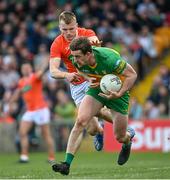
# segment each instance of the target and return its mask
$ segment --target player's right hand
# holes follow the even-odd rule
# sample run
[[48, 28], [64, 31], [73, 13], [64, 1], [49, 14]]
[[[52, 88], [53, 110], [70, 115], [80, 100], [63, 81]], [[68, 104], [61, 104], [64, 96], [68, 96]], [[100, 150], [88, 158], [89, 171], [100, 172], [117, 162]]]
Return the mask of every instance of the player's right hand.
[[100, 82], [96, 81], [96, 78], [94, 77], [89, 77], [88, 81], [90, 82], [90, 86], [91, 88], [95, 88], [99, 86], [100, 84]]
[[102, 41], [97, 40], [95, 41], [90, 41], [91, 45], [94, 46], [101, 47]]

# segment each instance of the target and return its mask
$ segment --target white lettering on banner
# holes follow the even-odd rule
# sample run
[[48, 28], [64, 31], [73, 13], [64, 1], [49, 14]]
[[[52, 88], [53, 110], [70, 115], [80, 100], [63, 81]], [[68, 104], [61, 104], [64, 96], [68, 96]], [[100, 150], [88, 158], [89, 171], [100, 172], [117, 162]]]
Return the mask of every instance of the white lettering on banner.
[[168, 139], [170, 136], [170, 128], [164, 128], [163, 135], [164, 139], [163, 137], [163, 149], [162, 147], [163, 152], [169, 152], [170, 150], [170, 140]]
[[163, 135], [161, 131], [163, 129], [161, 128], [160, 127], [155, 129], [155, 130], [152, 128], [148, 127], [144, 132], [144, 134], [146, 145], [147, 148], [152, 149], [157, 148], [155, 149], [159, 148], [157, 149], [161, 148], [161, 142], [162, 138], [161, 136]]
[[163, 150], [161, 151], [166, 152], [170, 151], [170, 140], [168, 140], [168, 137], [170, 137], [170, 127], [160, 127], [162, 126], [156, 127], [150, 127], [145, 126], [143, 122], [132, 122], [130, 125], [131, 127], [135, 129], [136, 133], [135, 139], [132, 145], [132, 149], [135, 150], [139, 150], [143, 148], [145, 148], [149, 150]]
[[143, 141], [144, 141], [143, 135], [142, 132], [139, 132], [144, 128], [144, 124], [140, 122], [135, 122], [137, 123], [131, 123], [130, 125], [134, 130], [135, 128], [136, 135], [135, 136], [135, 140], [132, 144], [132, 148], [135, 150], [136, 150], [142, 147], [144, 143]]

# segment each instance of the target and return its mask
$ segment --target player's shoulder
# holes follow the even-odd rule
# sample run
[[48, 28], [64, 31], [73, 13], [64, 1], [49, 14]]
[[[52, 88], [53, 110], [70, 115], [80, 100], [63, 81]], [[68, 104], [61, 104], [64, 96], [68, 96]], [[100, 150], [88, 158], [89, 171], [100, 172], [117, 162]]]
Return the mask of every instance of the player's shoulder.
[[89, 34], [90, 35], [95, 35], [95, 33], [92, 29], [88, 29], [80, 27], [78, 27], [77, 31], [78, 29], [78, 34], [82, 36], [85, 35]]
[[62, 46], [63, 48], [64, 43], [65, 45], [64, 38], [62, 35], [60, 35], [56, 37], [53, 41], [50, 48], [50, 52], [54, 52], [53, 51], [55, 52], [57, 48], [57, 51], [59, 48], [60, 50]]
[[94, 47], [93, 45], [93, 51], [94, 55], [100, 59], [100, 61], [104, 61], [103, 60], [105, 61], [103, 62], [110, 61], [110, 59], [114, 60], [114, 61], [121, 58], [120, 57], [120, 56], [118, 52], [110, 48], [104, 47]]
[[21, 77], [18, 82], [18, 86], [21, 87], [23, 87], [24, 86], [26, 81], [24, 77]]
[[103, 52], [111, 54], [120, 55], [119, 52], [118, 52], [114, 49], [106, 47], [97, 47], [93, 46], [93, 50], [101, 52]]
[[63, 34], [62, 36], [61, 34], [57, 36], [54, 40], [52, 44], [59, 43], [63, 41]]

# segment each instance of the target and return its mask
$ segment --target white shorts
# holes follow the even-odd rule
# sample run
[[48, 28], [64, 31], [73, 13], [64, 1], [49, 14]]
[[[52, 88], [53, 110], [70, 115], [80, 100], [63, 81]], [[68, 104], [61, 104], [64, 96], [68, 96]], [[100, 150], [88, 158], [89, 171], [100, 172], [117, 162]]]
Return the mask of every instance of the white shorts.
[[71, 95], [77, 107], [78, 106], [79, 106], [87, 91], [89, 86], [89, 82], [87, 81], [83, 82], [82, 84], [76, 85], [70, 84]]
[[47, 107], [33, 111], [27, 111], [23, 114], [22, 121], [33, 122], [38, 125], [42, 125], [47, 124], [50, 122], [50, 112], [48, 108]]

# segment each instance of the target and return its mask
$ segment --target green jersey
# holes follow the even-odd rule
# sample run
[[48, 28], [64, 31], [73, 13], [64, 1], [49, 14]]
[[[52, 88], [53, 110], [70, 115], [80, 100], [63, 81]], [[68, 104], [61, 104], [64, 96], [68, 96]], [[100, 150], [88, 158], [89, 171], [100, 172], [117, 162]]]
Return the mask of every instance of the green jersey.
[[[118, 75], [122, 80], [121, 75], [122, 71], [123, 72], [126, 67], [127, 64], [125, 60], [123, 60], [119, 54], [119, 53], [114, 50], [108, 48], [102, 47], [93, 47], [93, 52], [96, 62], [95, 66], [91, 66], [85, 65], [81, 67], [77, 66], [79, 65], [73, 61], [74, 66], [79, 70], [79, 71], [84, 73], [90, 77], [93, 77], [101, 79], [101, 77], [107, 74], [113, 74]], [[129, 94], [127, 91], [122, 97], [115, 99], [113, 99], [109, 100], [98, 95], [101, 91], [99, 87], [97, 88], [89, 88], [89, 91], [88, 89], [87, 94], [92, 96], [104, 105], [111, 109], [112, 109], [123, 114], [128, 114], [129, 100]]]
[[96, 65], [93, 67], [87, 65], [80, 67], [73, 61], [74, 66], [81, 72], [82, 72], [90, 76], [91, 77], [101, 77], [107, 74], [113, 74], [118, 75], [122, 73], [126, 66], [126, 61], [124, 61], [121, 57], [118, 52], [112, 49], [107, 48], [103, 47], [93, 47], [93, 51], [96, 62]]

